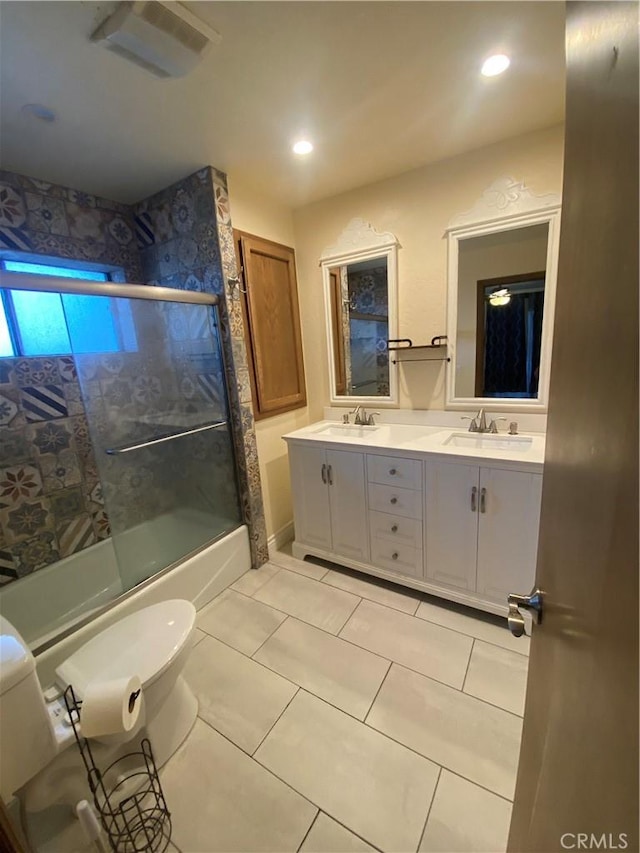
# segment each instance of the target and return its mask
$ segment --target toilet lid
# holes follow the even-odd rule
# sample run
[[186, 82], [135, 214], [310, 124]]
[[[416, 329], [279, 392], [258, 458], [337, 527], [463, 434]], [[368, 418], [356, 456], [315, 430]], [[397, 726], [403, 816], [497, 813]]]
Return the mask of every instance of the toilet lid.
[[184, 646], [194, 627], [196, 611], [192, 603], [185, 600], [175, 599], [152, 605], [123, 618], [94, 637], [68, 658], [56, 670], [57, 677], [65, 686], [71, 684], [78, 695], [82, 697], [88, 684], [98, 678], [105, 681], [126, 676], [138, 675], [144, 688], [154, 681], [171, 663]]

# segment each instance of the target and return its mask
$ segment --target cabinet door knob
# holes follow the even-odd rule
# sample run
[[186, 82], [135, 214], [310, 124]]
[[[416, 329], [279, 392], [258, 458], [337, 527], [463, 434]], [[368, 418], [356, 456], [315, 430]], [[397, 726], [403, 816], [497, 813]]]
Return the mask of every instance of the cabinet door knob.
[[391, 528], [391, 532], [396, 533], [398, 529], [398, 525], [397, 524], [393, 524]]
[[397, 503], [397, 497], [393, 497], [390, 499], [390, 503], [394, 505]]
[[392, 559], [395, 560], [397, 560], [399, 555], [397, 554], [399, 553], [395, 552], [392, 555]]
[[393, 476], [396, 475], [397, 472], [395, 468], [391, 468], [389, 471], [389, 474]]

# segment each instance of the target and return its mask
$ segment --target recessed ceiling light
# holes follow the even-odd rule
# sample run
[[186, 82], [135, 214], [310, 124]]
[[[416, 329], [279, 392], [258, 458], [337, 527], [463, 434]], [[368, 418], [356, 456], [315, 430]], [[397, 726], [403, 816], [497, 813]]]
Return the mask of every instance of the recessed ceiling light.
[[510, 63], [509, 57], [503, 54], [497, 54], [487, 58], [482, 65], [481, 72], [484, 76], [492, 77], [501, 74], [509, 67]]
[[306, 140], [299, 140], [294, 144], [292, 149], [295, 154], [305, 155], [311, 153], [313, 150], [313, 145], [310, 141]]

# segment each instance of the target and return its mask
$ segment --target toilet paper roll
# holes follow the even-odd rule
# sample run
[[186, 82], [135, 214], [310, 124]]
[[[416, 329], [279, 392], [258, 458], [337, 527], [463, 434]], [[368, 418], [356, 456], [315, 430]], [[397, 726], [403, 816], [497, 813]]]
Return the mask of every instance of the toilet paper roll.
[[84, 693], [80, 717], [82, 733], [84, 737], [97, 737], [130, 731], [135, 725], [139, 715], [142, 702], [140, 678], [135, 675], [106, 681], [95, 680], [88, 685]]

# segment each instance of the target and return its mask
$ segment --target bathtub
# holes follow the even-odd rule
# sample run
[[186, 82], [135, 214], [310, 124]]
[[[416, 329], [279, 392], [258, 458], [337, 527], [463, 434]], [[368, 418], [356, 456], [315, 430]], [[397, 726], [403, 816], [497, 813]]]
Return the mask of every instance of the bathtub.
[[[42, 685], [46, 687], [53, 682], [56, 666], [97, 633], [127, 615], [149, 605], [173, 598], [182, 598], [192, 601], [197, 610], [204, 606], [251, 567], [248, 530], [242, 525], [143, 582], [124, 595], [115, 549], [111, 539], [98, 543], [0, 590], [0, 611], [21, 633], [36, 655], [37, 670]], [[151, 535], [171, 535], [171, 519], [161, 517], [152, 522], [134, 529], [124, 547], [143, 552], [142, 543]], [[56, 616], [51, 618], [52, 602], [55, 602]]]

